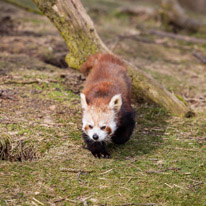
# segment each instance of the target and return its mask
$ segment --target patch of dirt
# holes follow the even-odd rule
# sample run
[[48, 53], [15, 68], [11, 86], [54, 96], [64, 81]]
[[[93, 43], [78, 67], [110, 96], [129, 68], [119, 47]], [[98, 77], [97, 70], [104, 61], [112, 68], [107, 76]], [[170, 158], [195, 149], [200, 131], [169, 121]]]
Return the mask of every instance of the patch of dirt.
[[10, 16], [2, 16], [4, 17], [0, 17], [0, 26], [1, 24], [0, 29], [0, 35], [7, 35], [12, 32], [13, 32], [14, 28], [14, 25], [12, 20]]
[[[4, 160], [15, 161], [35, 160], [43, 156], [43, 154], [56, 144], [61, 144], [64, 139], [65, 133], [61, 131], [63, 127], [70, 127], [69, 120], [79, 113], [79, 107], [79, 102], [75, 100], [76, 97], [69, 98], [67, 93], [79, 94], [83, 84], [84, 78], [77, 72], [68, 68], [65, 62], [65, 57], [68, 52], [66, 45], [56, 29], [51, 25], [46, 17], [33, 14], [6, 3], [0, 2], [1, 6], [0, 23], [0, 36], [1, 40], [0, 49], [0, 122], [1, 126], [0, 131], [1, 135], [0, 144], [0, 159]], [[75, 103], [74, 106], [69, 105]], [[63, 139], [59, 140], [60, 136]]]
[[83, 84], [85, 80], [85, 77], [81, 74], [77, 74], [75, 71], [73, 74], [67, 75], [63, 74], [62, 73], [61, 78], [64, 78], [65, 89], [71, 91], [75, 94], [80, 94], [80, 92], [83, 88]]
[[46, 63], [62, 68], [67, 68], [67, 65], [65, 61], [65, 57], [68, 52], [67, 46], [65, 44], [63, 40], [60, 36], [57, 30], [49, 24], [47, 18], [42, 16], [35, 15], [17, 8], [11, 5], [1, 2], [0, 28], [1, 43], [0, 46], [0, 52], [5, 52], [18, 55], [20, 54], [24, 54], [37, 59]]

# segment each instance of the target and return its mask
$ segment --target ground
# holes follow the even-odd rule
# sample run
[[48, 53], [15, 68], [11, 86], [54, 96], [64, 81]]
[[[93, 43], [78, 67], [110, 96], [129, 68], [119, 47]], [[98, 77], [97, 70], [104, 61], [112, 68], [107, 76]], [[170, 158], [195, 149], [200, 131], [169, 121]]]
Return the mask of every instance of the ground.
[[[12, 5], [0, 1], [0, 33], [1, 37], [0, 48], [0, 155], [0, 205], [125, 205], [206, 205], [206, 99], [206, 81], [205, 66], [193, 55], [194, 51], [202, 55], [206, 52], [206, 45], [173, 40], [152, 35], [144, 31], [148, 29], [163, 29], [158, 18], [143, 15], [132, 16], [120, 13], [117, 7], [126, 6], [132, 2], [137, 6], [148, 6], [156, 8], [150, 1], [114, 1], [102, 0], [98, 2], [85, 0], [84, 4], [95, 23], [99, 34], [109, 48], [151, 75], [169, 90], [179, 97], [184, 98], [197, 115], [192, 118], [181, 118], [173, 116], [157, 106], [145, 103], [139, 104], [132, 102], [136, 112], [136, 128], [130, 141], [124, 145], [118, 146], [112, 144], [108, 146], [112, 159], [95, 159], [85, 147], [81, 138], [81, 114], [79, 94], [85, 78], [79, 73], [66, 66], [64, 58], [68, 51], [64, 42], [52, 24], [43, 16], [25, 11]], [[134, 34], [140, 38], [121, 38], [121, 36]], [[192, 37], [205, 38], [204, 34], [195, 33]]]

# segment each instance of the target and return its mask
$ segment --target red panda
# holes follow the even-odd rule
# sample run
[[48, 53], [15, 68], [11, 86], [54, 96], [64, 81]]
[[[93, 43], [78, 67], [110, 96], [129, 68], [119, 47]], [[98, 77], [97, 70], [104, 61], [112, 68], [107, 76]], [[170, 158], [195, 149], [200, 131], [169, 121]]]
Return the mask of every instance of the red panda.
[[118, 58], [110, 54], [103, 54], [97, 53], [94, 55], [89, 56], [86, 62], [81, 66], [80, 70], [86, 77], [86, 81], [82, 93], [80, 94], [81, 98], [82, 114], [82, 122], [83, 138], [88, 148], [95, 157], [110, 158], [110, 155], [107, 151], [105, 142], [109, 140], [117, 144], [122, 144], [129, 140], [135, 126], [134, 112], [131, 103], [131, 83], [127, 73], [126, 65]]

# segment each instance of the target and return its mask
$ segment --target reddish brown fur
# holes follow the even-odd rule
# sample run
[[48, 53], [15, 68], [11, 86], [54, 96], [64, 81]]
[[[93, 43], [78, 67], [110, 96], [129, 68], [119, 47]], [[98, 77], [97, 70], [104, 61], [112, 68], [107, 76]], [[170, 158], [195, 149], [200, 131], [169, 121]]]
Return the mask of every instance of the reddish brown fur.
[[86, 131], [90, 130], [89, 129], [89, 126], [87, 124], [84, 129]]
[[110, 127], [106, 127], [107, 134], [109, 135], [113, 132], [112, 131]]
[[98, 60], [101, 56], [101, 54], [99, 53], [94, 54], [96, 55], [91, 55], [88, 57], [86, 62], [81, 66], [80, 71], [85, 75], [83, 76], [88, 76], [89, 72], [92, 68], [96, 64]]
[[86, 97], [88, 104], [90, 104], [98, 106], [108, 104], [113, 96], [121, 93], [123, 101], [124, 107], [127, 111], [131, 111], [131, 104], [130, 100], [131, 96], [131, 84], [129, 79], [127, 75], [127, 70], [125, 64], [118, 58], [112, 55], [108, 54], [102, 54], [98, 53], [88, 57], [87, 61], [82, 65], [81, 70], [83, 74], [87, 76], [87, 79], [83, 91]]

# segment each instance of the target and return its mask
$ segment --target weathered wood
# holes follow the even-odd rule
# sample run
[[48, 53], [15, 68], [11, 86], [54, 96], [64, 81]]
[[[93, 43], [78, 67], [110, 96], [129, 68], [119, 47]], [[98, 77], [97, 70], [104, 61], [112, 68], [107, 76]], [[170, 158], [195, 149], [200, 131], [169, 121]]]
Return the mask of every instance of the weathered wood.
[[34, 1], [42, 12], [44, 14], [53, 22], [59, 31], [66, 42], [69, 49], [69, 53], [66, 57], [66, 61], [70, 67], [77, 69], [79, 68], [81, 64], [85, 61], [88, 55], [96, 53], [98, 51], [104, 52], [108, 52], [108, 50], [99, 37], [95, 29], [93, 22], [87, 14], [84, 8], [79, 0], [34, 0]]
[[[112, 53], [104, 44], [99, 37], [95, 29], [93, 22], [87, 14], [84, 8], [79, 0], [34, 0], [34, 1], [42, 12], [53, 22], [58, 29], [65, 40], [67, 45], [69, 49], [69, 53], [66, 58], [66, 60], [69, 66], [78, 70], [81, 64], [85, 61], [88, 56], [97, 52], [104, 52]], [[190, 116], [192, 113], [190, 109], [181, 101], [150, 77], [144, 72], [130, 64], [131, 63], [126, 62], [133, 85], [133, 94], [136, 99], [143, 99], [154, 102], [161, 106], [165, 107], [167, 110], [176, 115], [181, 116]]]

